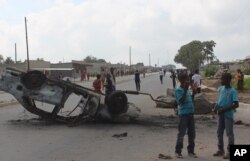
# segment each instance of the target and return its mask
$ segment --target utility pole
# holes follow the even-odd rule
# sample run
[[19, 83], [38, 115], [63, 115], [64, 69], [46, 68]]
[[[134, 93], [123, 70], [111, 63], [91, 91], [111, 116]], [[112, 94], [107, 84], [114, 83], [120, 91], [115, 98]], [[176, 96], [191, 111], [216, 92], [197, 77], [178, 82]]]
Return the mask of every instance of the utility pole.
[[27, 68], [28, 72], [30, 69], [29, 58], [29, 54], [28, 43], [28, 39], [27, 26], [27, 20], [25, 16], [25, 25], [26, 37], [26, 41], [27, 55], [27, 60], [28, 70]]
[[149, 55], [149, 66], [151, 66], [151, 61], [150, 52]]
[[129, 46], [129, 59], [130, 69], [131, 67], [131, 46]]
[[15, 45], [15, 63], [17, 63], [17, 53], [16, 42]]

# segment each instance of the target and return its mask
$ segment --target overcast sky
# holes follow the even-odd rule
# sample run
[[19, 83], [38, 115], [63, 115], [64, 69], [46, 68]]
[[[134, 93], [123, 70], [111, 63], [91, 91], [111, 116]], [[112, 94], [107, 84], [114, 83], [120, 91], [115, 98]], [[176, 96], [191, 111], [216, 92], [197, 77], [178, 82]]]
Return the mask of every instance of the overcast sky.
[[43, 58], [54, 63], [60, 62], [68, 62], [72, 60], [81, 60], [90, 55], [100, 59], [104, 59], [109, 62], [114, 63], [124, 63], [129, 64], [129, 46], [131, 46], [132, 63], [142, 62], [147, 66], [149, 63], [149, 53], [151, 56], [151, 65], [157, 64], [162, 65], [172, 63], [175, 55], [181, 46], [194, 40], [207, 41], [212, 40], [216, 41], [215, 54], [221, 61], [229, 61], [239, 59], [243, 59], [250, 54], [250, 0], [0, 0], [0, 54], [5, 57], [12, 57], [13, 61], [15, 58], [14, 44], [17, 43], [17, 59], [22, 61], [26, 60], [26, 51], [25, 28], [24, 17], [27, 16], [28, 35], [30, 59]]

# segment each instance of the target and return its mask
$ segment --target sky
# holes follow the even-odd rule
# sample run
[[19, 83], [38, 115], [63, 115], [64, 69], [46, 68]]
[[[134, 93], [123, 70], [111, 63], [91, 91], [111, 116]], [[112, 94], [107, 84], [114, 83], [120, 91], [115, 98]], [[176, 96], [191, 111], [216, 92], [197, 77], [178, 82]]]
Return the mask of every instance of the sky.
[[239, 59], [243, 59], [250, 54], [250, 0], [0, 0], [0, 54], [5, 58], [10, 57], [15, 61], [15, 42], [17, 47], [17, 60], [25, 61], [27, 57], [25, 26], [24, 16], [27, 18], [27, 28], [28, 34], [29, 56], [31, 60], [42, 58], [53, 63], [64, 62], [71, 62], [71, 60], [82, 60], [87, 56], [93, 56], [99, 59], [104, 59], [108, 62], [129, 64], [129, 49], [131, 46], [131, 63], [134, 64], [141, 62], [145, 65], [149, 65], [149, 56], [151, 65], [155, 64], [161, 66], [167, 64], [174, 64], [174, 58], [181, 46], [186, 44], [194, 40], [205, 41], [213, 40], [217, 43], [214, 52], [215, 56], [221, 61], [231, 61]]

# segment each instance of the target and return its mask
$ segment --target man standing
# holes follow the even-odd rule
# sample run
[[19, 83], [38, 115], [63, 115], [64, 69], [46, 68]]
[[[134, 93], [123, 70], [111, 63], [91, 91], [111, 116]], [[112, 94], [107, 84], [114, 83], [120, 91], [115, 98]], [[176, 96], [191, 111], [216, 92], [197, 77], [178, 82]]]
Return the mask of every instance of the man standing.
[[171, 75], [170, 77], [172, 80], [174, 90], [176, 87], [176, 75], [174, 71], [172, 70], [171, 69]]
[[162, 69], [159, 71], [160, 81], [162, 85], [163, 83], [163, 79], [164, 73]]
[[[221, 80], [221, 85], [223, 85], [219, 88], [218, 97], [218, 101], [215, 110], [216, 113], [217, 111], [218, 117], [217, 137], [218, 139], [218, 151], [213, 155], [216, 156], [224, 156], [224, 159], [229, 159], [230, 153], [230, 145], [234, 145], [234, 132], [233, 128], [234, 120], [233, 121], [235, 109], [239, 107], [239, 103], [237, 91], [232, 87], [231, 86], [231, 81], [232, 77], [230, 73], [226, 73], [222, 75]], [[224, 149], [224, 145], [223, 136], [225, 129], [228, 138], [228, 142], [227, 151], [228, 151], [225, 156], [224, 154], [225, 153]]]
[[[188, 155], [193, 158], [197, 158], [197, 156], [194, 151], [195, 145], [195, 131], [194, 110], [194, 106], [191, 95], [189, 91], [190, 80], [187, 74], [180, 74], [178, 78], [180, 82], [180, 87], [178, 87], [175, 91], [176, 101], [178, 105], [178, 111], [179, 119], [178, 132], [176, 145], [175, 149], [176, 157], [179, 158], [183, 158], [182, 154], [183, 142], [185, 134], [189, 135], [188, 136], [188, 144], [187, 148], [188, 152]], [[192, 91], [195, 92], [195, 91], [196, 90]]]
[[199, 69], [195, 70], [195, 73], [192, 77], [192, 87], [194, 88], [195, 87], [196, 88], [196, 92], [199, 93], [201, 92], [201, 76], [199, 74], [199, 70], [197, 70]]
[[244, 75], [240, 69], [238, 69], [235, 78], [236, 76], [237, 82], [237, 90], [243, 90], [243, 89], [244, 81], [243, 83], [244, 79]]
[[139, 91], [140, 91], [140, 74], [137, 69], [135, 72], [135, 78], [136, 90]]

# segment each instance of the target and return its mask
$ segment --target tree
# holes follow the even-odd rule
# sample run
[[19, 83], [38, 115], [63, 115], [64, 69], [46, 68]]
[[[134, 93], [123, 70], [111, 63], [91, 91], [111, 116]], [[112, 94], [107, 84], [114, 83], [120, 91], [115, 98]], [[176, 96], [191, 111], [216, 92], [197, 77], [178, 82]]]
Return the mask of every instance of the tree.
[[40, 61], [44, 61], [44, 58], [38, 58], [35, 60]]
[[182, 47], [178, 50], [178, 54], [175, 56], [174, 60], [176, 63], [180, 63], [184, 66], [188, 68], [189, 70], [194, 71], [194, 70], [199, 68], [200, 64], [204, 64], [204, 60], [212, 62], [215, 57], [213, 51], [213, 47], [215, 47], [215, 42], [213, 41], [207, 41], [203, 42], [195, 40], [185, 45], [181, 46]]
[[216, 44], [212, 39], [211, 41], [207, 41], [203, 42], [204, 47], [203, 52], [204, 55], [207, 62], [210, 63], [216, 58], [213, 52], [213, 48], [214, 48]]
[[95, 57], [91, 56], [87, 56], [84, 60], [84, 62], [89, 63], [105, 63], [107, 62], [103, 59], [98, 59]]
[[14, 61], [10, 58], [12, 57], [7, 57], [5, 61], [4, 60], [4, 64], [14, 64]]
[[2, 55], [0, 53], [0, 64], [3, 64], [4, 63], [4, 59]]

